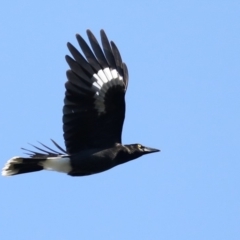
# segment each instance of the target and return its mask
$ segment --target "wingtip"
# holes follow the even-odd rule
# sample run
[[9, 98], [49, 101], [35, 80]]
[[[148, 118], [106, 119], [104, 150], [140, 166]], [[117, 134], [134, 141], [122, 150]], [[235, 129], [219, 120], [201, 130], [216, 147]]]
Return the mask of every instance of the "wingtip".
[[78, 41], [79, 37], [81, 39], [83, 39], [80, 34], [77, 33], [77, 34], [75, 35]]
[[87, 29], [86, 32], [88, 34], [92, 34], [92, 33], [90, 29]]
[[100, 32], [100, 36], [106, 38], [107, 39], [106, 33], [105, 33], [104, 29], [101, 29]]

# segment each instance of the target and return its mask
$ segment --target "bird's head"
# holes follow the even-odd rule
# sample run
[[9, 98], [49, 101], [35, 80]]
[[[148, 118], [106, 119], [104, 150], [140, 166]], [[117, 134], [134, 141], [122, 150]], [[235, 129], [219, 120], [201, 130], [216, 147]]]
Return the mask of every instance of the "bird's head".
[[132, 144], [128, 145], [124, 145], [124, 146], [127, 151], [130, 158], [130, 159], [134, 159], [146, 154], [157, 152], [161, 151], [160, 150], [153, 148], [147, 147], [140, 144]]

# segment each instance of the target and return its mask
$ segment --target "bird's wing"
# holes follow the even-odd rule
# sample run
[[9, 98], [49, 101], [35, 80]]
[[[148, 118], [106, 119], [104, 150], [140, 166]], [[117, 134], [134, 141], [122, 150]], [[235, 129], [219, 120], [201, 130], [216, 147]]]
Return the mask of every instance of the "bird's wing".
[[65, 95], [63, 111], [63, 126], [65, 143], [68, 154], [76, 153], [82, 150], [92, 148], [110, 147], [117, 143], [121, 143], [121, 135], [125, 114], [125, 94], [128, 83], [128, 73], [127, 66], [123, 63], [119, 52], [116, 46], [113, 42], [109, 42], [105, 32], [101, 30], [101, 35], [102, 49], [90, 30], [86, 30], [92, 49], [91, 49], [80, 35], [76, 35], [77, 40], [85, 57], [72, 45], [68, 43], [68, 47], [73, 57], [66, 56], [66, 60], [70, 67], [67, 73], [68, 80], [65, 85], [66, 90]]

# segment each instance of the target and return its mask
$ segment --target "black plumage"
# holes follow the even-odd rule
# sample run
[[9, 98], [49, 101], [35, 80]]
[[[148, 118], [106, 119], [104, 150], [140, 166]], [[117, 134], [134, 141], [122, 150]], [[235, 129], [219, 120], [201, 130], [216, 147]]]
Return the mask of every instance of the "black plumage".
[[2, 175], [7, 176], [47, 169], [66, 173], [72, 176], [82, 176], [102, 172], [120, 164], [124, 163], [137, 158], [145, 154], [160, 151], [157, 149], [149, 148], [138, 144], [122, 145], [121, 135], [125, 116], [125, 95], [128, 85], [128, 73], [127, 66], [122, 60], [119, 50], [113, 42], [109, 42], [105, 32], [101, 30], [101, 35], [102, 49], [97, 40], [90, 30], [86, 30], [92, 50], [80, 35], [75, 35], [80, 46], [84, 56], [69, 42], [67, 45], [72, 57], [66, 55], [66, 60], [70, 68], [67, 72], [67, 81], [65, 85], [66, 90], [65, 95], [63, 111], [63, 128], [66, 150], [60, 147], [56, 142], [52, 140], [57, 149], [57, 151], [41, 143], [42, 148], [32, 145], [39, 151], [26, 150], [30, 156], [29, 158], [15, 157], [8, 161], [2, 171]]

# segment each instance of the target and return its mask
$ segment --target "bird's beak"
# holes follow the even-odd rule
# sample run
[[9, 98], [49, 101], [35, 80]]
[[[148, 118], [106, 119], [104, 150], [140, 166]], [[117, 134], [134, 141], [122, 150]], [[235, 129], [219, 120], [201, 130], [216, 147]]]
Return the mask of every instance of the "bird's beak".
[[158, 152], [161, 150], [153, 148], [145, 147], [144, 149], [144, 153], [147, 153], [145, 154], [150, 153]]

